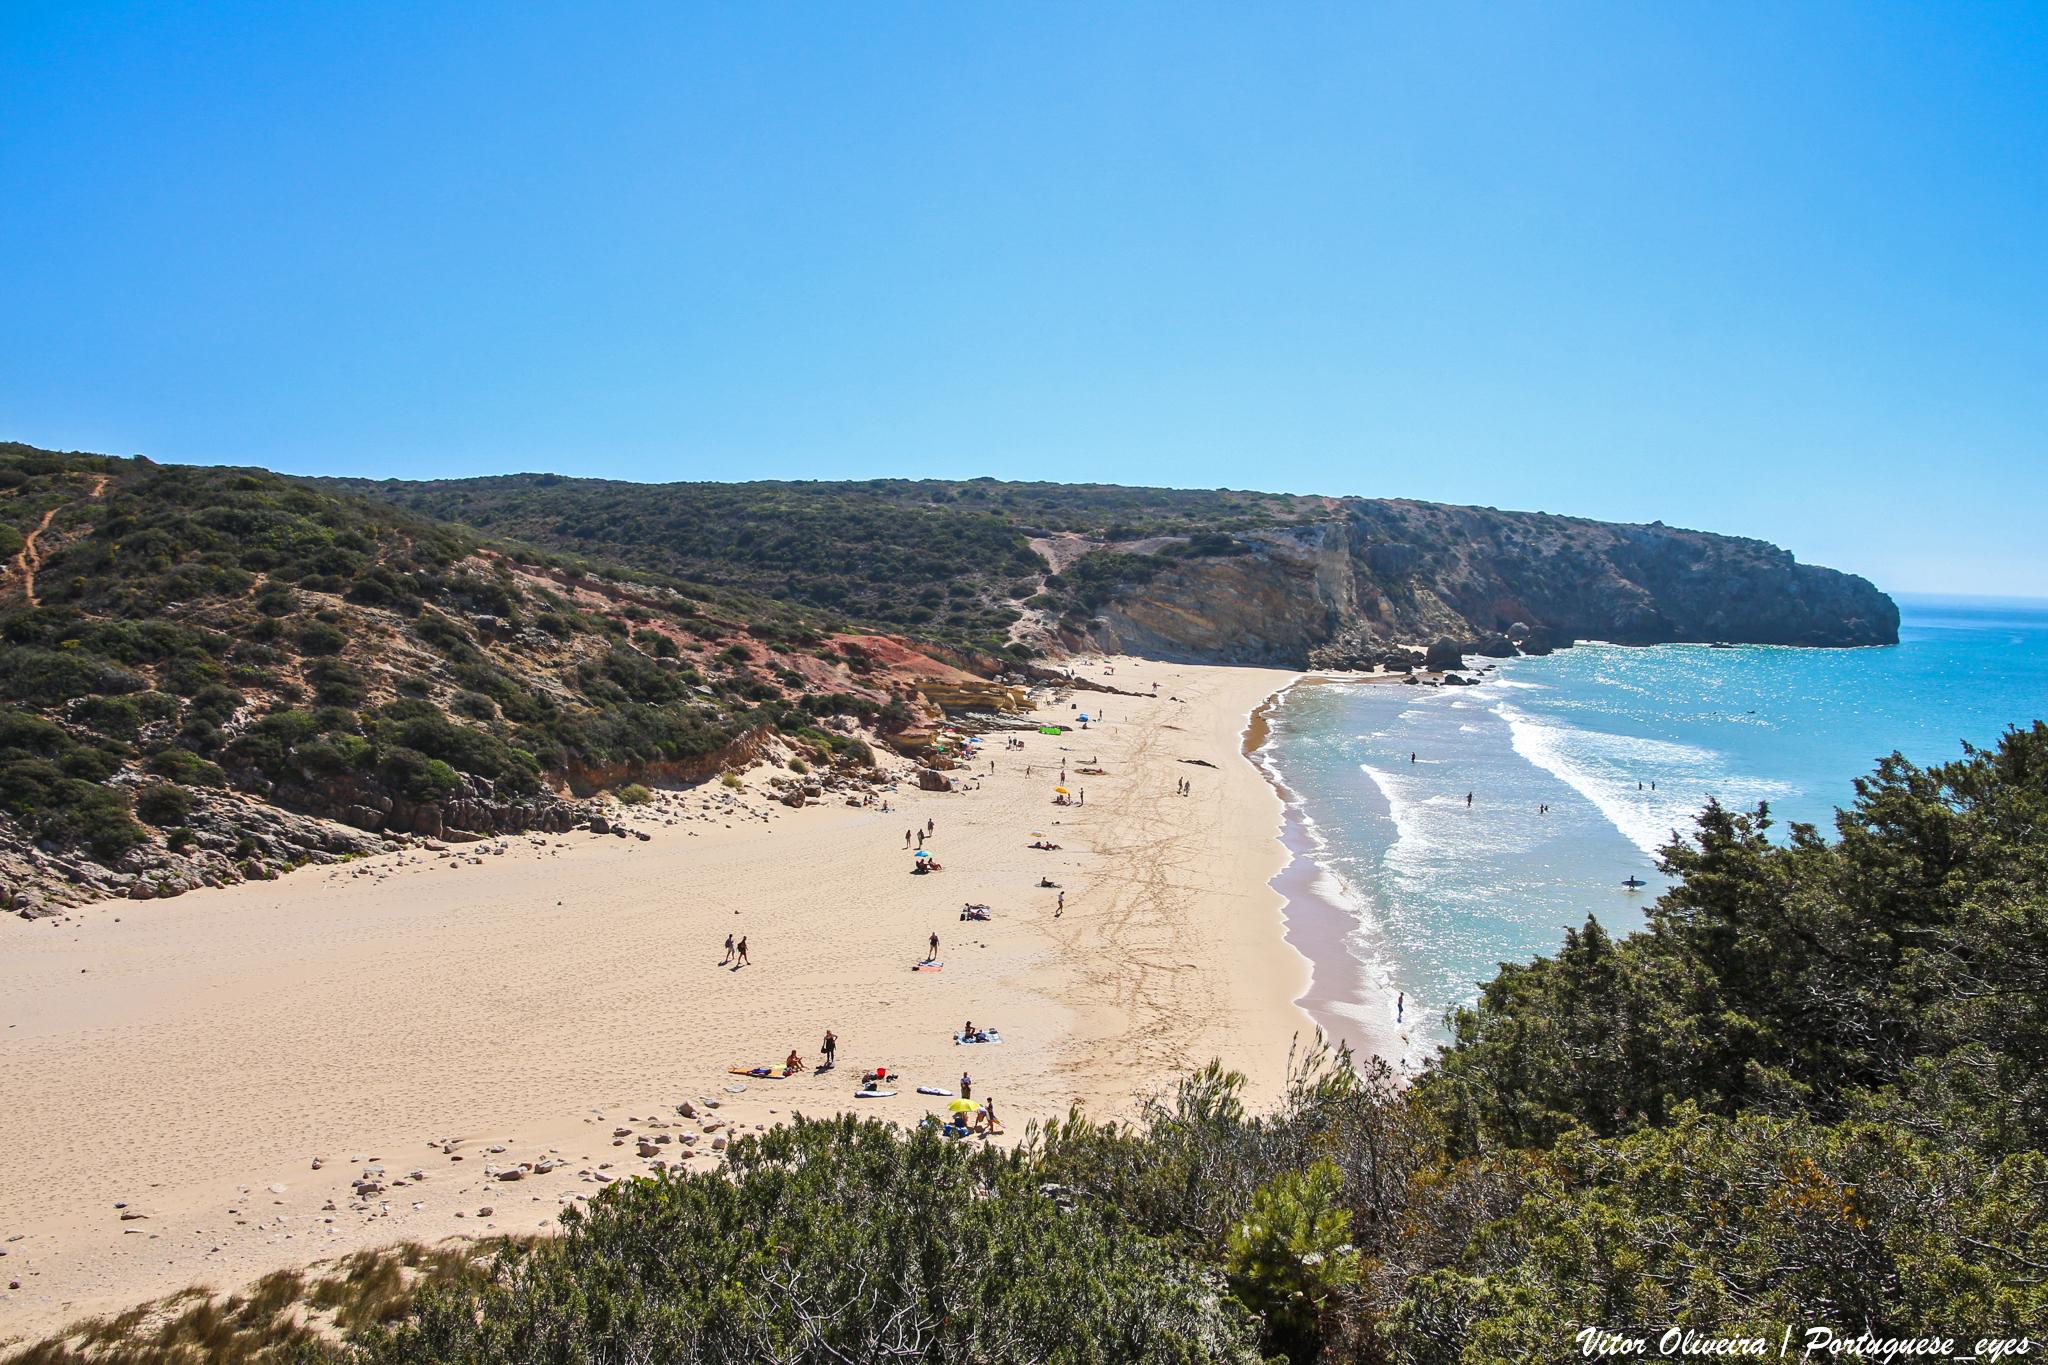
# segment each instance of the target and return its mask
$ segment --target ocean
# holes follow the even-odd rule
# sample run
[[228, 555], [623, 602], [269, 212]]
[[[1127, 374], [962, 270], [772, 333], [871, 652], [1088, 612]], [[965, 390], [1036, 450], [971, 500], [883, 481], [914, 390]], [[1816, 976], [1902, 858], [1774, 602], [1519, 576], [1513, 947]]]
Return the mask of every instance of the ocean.
[[1548, 954], [1590, 914], [1617, 935], [1635, 930], [1662, 887], [1655, 852], [1711, 798], [1745, 809], [1765, 802], [1775, 822], [1813, 822], [1831, 833], [1833, 812], [1853, 799], [1852, 781], [1894, 749], [1925, 765], [1960, 757], [1963, 742], [1989, 746], [2008, 727], [2048, 717], [2048, 602], [1901, 596], [1901, 640], [1898, 646], [1834, 651], [1760, 647], [1579, 645], [1551, 656], [1500, 661], [1479, 686], [1459, 688], [1309, 682], [1288, 690], [1266, 714], [1271, 733], [1256, 754], [1287, 800], [1286, 839], [1297, 858], [1275, 883], [1289, 896], [1289, 936], [1313, 961], [1316, 978], [1304, 1003], [1331, 1034], [1415, 1068], [1443, 1041], [1445, 1012], [1471, 1000], [1502, 963]]

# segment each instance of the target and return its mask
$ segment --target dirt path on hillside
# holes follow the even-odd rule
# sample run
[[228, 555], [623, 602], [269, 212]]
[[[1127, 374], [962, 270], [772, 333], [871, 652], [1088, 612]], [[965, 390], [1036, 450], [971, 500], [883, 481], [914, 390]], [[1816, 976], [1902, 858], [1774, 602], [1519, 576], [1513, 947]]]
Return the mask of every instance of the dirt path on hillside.
[[[60, 504], [46, 511], [35, 528], [26, 534], [22, 548], [16, 557], [16, 566], [27, 603], [31, 607], [38, 607], [40, 603], [35, 590], [35, 573], [41, 566], [42, 558], [38, 542], [57, 514], [66, 504]], [[88, 494], [88, 500], [99, 500], [111, 478], [107, 475], [95, 476], [93, 485]]]

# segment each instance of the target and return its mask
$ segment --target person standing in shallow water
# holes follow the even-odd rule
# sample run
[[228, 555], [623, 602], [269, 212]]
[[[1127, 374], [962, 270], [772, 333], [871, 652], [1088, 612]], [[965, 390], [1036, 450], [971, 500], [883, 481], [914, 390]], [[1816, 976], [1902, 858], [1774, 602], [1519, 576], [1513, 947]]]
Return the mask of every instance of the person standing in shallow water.
[[1472, 807], [1473, 803], [1473, 794], [1469, 790], [1465, 799], [1468, 809]]

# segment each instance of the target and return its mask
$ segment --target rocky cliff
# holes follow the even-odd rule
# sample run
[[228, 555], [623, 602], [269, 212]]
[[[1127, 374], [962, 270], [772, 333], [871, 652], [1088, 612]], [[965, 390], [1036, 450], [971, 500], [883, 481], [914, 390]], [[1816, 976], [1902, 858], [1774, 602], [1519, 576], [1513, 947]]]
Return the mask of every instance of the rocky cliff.
[[1070, 645], [1182, 658], [1336, 667], [1407, 658], [1406, 649], [1445, 640], [1483, 653], [1538, 652], [1582, 638], [1628, 643], [1717, 642], [1849, 647], [1896, 643], [1898, 612], [1891, 600], [1863, 578], [1796, 562], [1789, 553], [1762, 542], [1664, 526], [1613, 524], [1573, 518], [1399, 501], [1348, 500], [1335, 517], [1292, 526], [1244, 532], [1206, 554], [1153, 554], [1096, 595], [1091, 615], [1068, 614], [1061, 632]]

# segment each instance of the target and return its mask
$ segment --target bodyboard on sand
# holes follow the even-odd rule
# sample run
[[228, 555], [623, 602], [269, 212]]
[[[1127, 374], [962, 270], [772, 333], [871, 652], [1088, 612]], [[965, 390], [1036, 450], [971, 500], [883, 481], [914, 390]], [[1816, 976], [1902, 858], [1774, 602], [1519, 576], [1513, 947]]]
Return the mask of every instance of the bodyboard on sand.
[[879, 1098], [896, 1096], [899, 1092], [892, 1090], [858, 1090], [854, 1093], [856, 1098]]
[[943, 1097], [949, 1097], [954, 1093], [949, 1090], [937, 1087], [920, 1085], [916, 1089], [918, 1094]]

